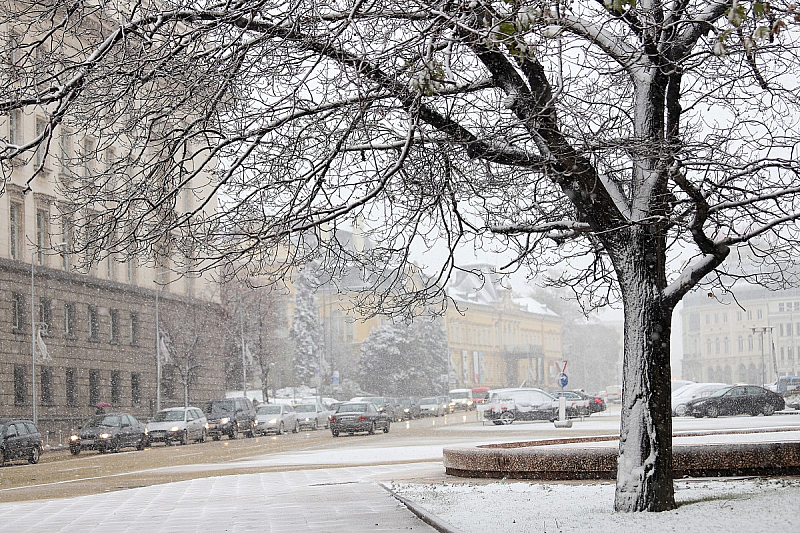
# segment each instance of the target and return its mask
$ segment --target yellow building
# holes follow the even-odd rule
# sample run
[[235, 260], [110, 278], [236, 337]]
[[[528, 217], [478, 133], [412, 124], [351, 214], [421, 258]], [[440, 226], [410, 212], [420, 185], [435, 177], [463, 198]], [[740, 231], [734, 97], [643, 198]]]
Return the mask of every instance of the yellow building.
[[478, 265], [471, 268], [483, 272], [483, 277], [467, 272], [457, 272], [448, 285], [448, 295], [456, 302], [456, 306], [450, 306], [446, 314], [446, 322], [450, 354], [450, 386], [454, 388], [486, 386], [492, 388], [523, 385], [554, 388], [562, 355], [562, 319], [548, 308], [532, 299], [515, 297], [508, 289], [503, 288], [488, 266]]

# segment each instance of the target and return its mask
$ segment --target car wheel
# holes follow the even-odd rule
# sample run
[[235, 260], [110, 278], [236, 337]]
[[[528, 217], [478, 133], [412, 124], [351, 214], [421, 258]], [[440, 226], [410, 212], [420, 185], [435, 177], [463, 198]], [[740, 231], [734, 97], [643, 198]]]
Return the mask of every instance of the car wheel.
[[504, 423], [500, 420], [494, 420], [492, 421], [494, 425], [501, 425]]
[[80, 447], [70, 447], [70, 453], [73, 455], [77, 456], [80, 452]]
[[201, 433], [201, 436], [199, 440], [200, 443], [205, 443], [207, 438], [207, 433], [205, 429], [206, 428], [204, 428]]
[[387, 422], [387, 423], [383, 429], [383, 431], [385, 434], [389, 432], [390, 431], [390, 427], [391, 423], [389, 422]]
[[502, 424], [512, 424], [515, 418], [514, 412], [506, 411], [500, 415], [500, 420]]
[[294, 427], [292, 431], [294, 433], [299, 433], [300, 429], [299, 422], [296, 422]]
[[35, 446], [31, 451], [31, 453], [27, 461], [31, 464], [36, 464], [39, 462], [41, 450], [38, 446]]
[[229, 434], [229, 439], [232, 440], [236, 440], [238, 437], [238, 428], [236, 424], [232, 425], [231, 430]]
[[120, 438], [116, 438], [116, 439], [112, 441], [110, 451], [113, 453], [119, 453], [122, 447]]
[[370, 435], [374, 435], [376, 430], [376, 426], [375, 422], [372, 422], [368, 432]]
[[144, 449], [148, 444], [149, 443], [147, 437], [143, 436], [138, 443], [136, 447], [136, 450], [140, 451], [144, 450]]
[[710, 418], [714, 418], [718, 417], [719, 413], [719, 411], [717, 407], [712, 405], [712, 406], [707, 407], [706, 412], [707, 416]]
[[188, 434], [186, 429], [184, 429], [180, 437], [180, 445], [184, 445], [188, 444]]
[[688, 408], [685, 404], [681, 404], [677, 406], [675, 410], [676, 416], [682, 417], [687, 415]]
[[313, 422], [311, 428], [312, 431], [316, 431], [318, 428], [318, 424], [316, 420], [314, 421]]
[[287, 433], [286, 432], [285, 426], [283, 422], [281, 422], [279, 426], [277, 434], [279, 435], [283, 435]]
[[339, 437], [339, 431], [335, 430], [332, 430], [332, 436], [335, 437]]
[[218, 435], [213, 435], [211, 440], [218, 441], [220, 440], [220, 436]]
[[763, 406], [762, 411], [762, 413], [766, 416], [771, 416], [775, 411], [775, 409], [773, 405], [769, 403], [767, 403]]

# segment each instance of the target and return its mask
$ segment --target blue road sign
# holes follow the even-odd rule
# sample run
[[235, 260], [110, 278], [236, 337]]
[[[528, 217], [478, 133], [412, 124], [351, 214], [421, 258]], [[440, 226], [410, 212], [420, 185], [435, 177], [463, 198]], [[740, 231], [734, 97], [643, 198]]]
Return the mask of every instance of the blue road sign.
[[557, 381], [558, 385], [562, 388], [564, 388], [568, 383], [568, 377], [566, 373], [562, 372], [558, 374]]

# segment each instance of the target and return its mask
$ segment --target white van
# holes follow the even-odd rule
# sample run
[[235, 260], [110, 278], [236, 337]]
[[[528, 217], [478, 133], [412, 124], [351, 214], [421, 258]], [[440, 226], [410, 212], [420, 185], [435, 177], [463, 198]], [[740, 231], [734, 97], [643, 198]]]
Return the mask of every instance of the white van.
[[453, 405], [455, 409], [470, 410], [474, 409], [474, 401], [472, 395], [472, 389], [466, 388], [459, 389], [451, 389], [448, 394], [451, 400], [451, 405]]

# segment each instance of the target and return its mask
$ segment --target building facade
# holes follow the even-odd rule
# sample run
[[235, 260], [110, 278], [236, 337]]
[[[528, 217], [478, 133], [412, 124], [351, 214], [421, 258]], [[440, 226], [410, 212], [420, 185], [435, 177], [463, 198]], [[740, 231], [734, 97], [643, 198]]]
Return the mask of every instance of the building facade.
[[800, 374], [800, 289], [772, 291], [758, 287], [749, 287], [735, 292], [735, 296], [695, 293], [685, 296], [681, 313], [683, 346], [682, 377], [695, 381], [760, 384], [774, 383], [778, 376]]

